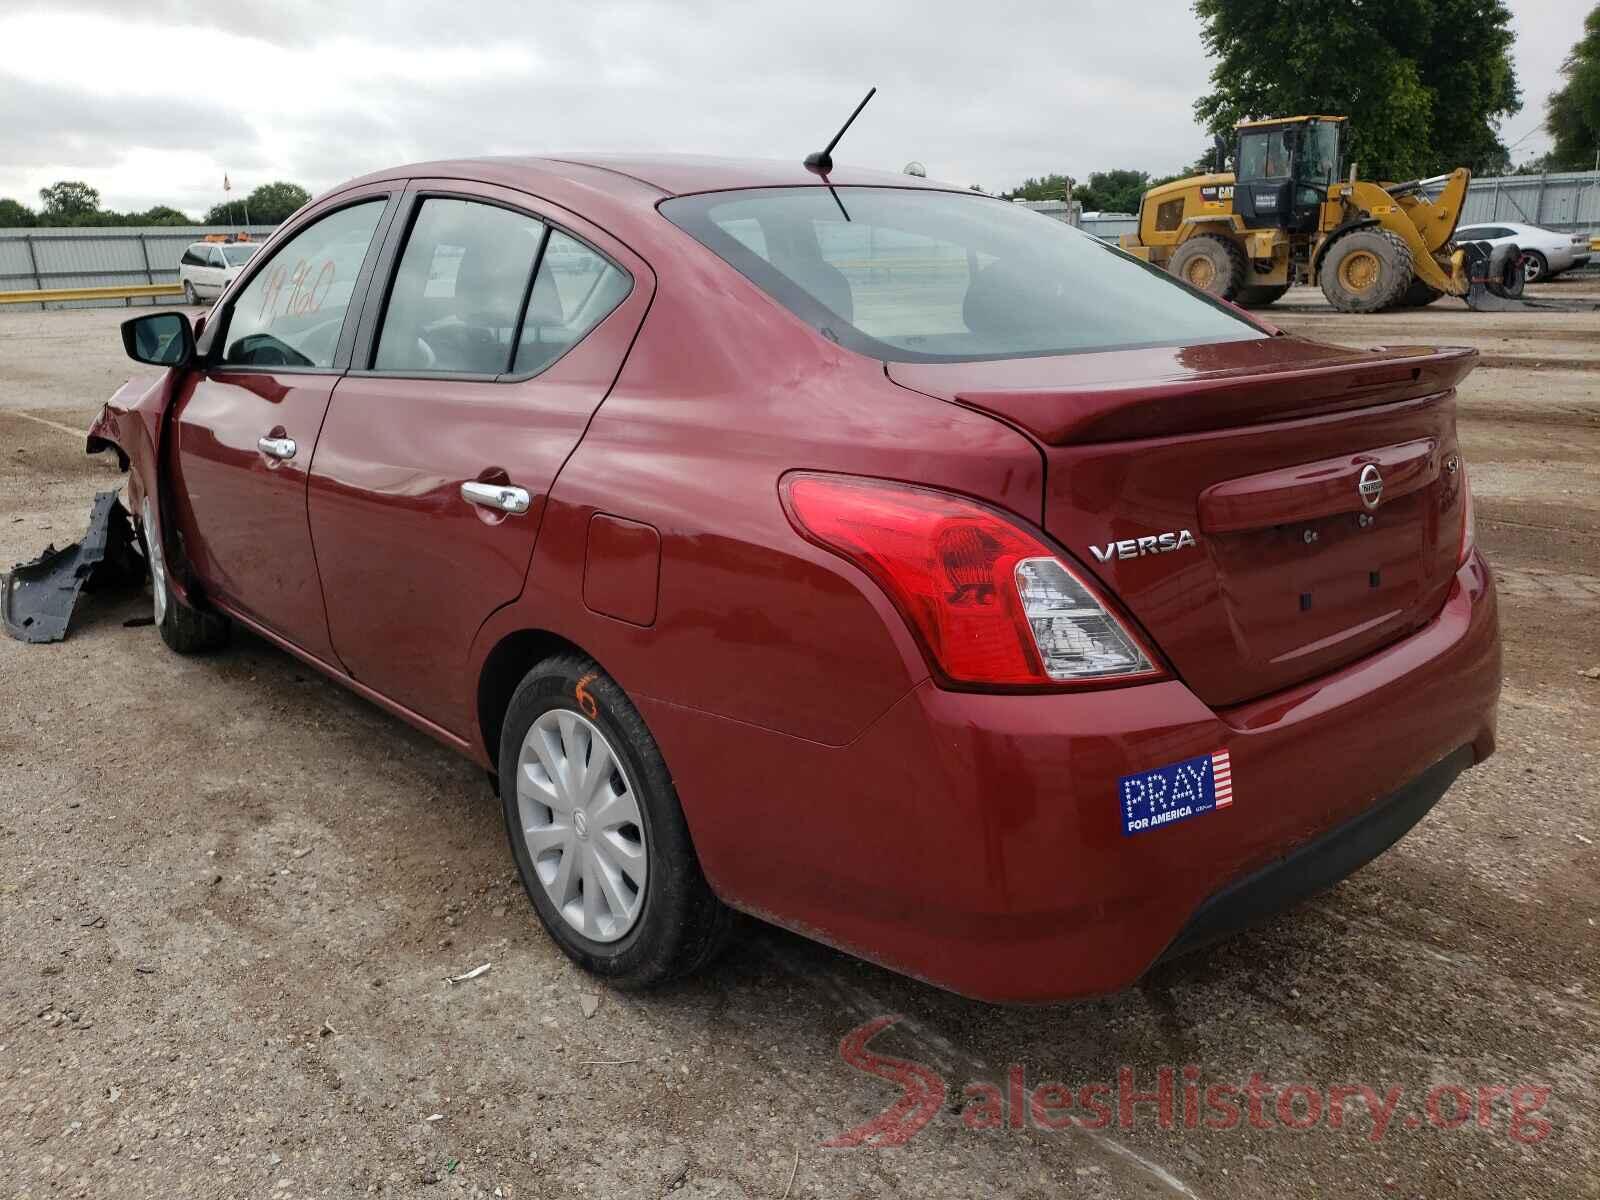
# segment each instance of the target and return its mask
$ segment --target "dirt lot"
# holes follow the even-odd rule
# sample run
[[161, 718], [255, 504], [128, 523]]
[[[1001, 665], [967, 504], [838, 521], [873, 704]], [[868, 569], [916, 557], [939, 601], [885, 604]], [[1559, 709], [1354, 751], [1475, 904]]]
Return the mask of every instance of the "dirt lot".
[[[17, 1196], [855, 1196], [1600, 1196], [1600, 929], [1600, 683], [1579, 673], [1600, 663], [1600, 316], [1472, 315], [1453, 300], [1403, 314], [1349, 319], [1296, 295], [1273, 318], [1292, 330], [1336, 342], [1475, 344], [1486, 360], [1462, 390], [1462, 431], [1485, 545], [1501, 577], [1507, 674], [1499, 755], [1467, 776], [1400, 846], [1326, 896], [1206, 955], [1158, 969], [1134, 992], [1054, 1010], [1001, 1010], [961, 1000], [761, 926], [707, 976], [655, 995], [615, 995], [575, 972], [538, 930], [511, 867], [497, 806], [478, 770], [250, 637], [209, 660], [173, 656], [150, 628], [123, 625], [148, 610], [140, 597], [88, 606], [68, 642], [45, 648], [0, 642], [0, 1192]], [[118, 485], [114, 463], [83, 457], [80, 432], [128, 368], [114, 335], [123, 310], [0, 314], [0, 563], [78, 535], [94, 490]], [[1009, 1102], [1013, 1063], [1026, 1083], [1117, 1084], [1126, 1067], [1138, 1091], [1154, 1091], [1163, 1065], [1178, 1071], [1175, 1119], [1165, 1128], [1153, 1103], [1103, 1129], [967, 1128], [964, 1088], [988, 1082]], [[904, 1146], [837, 1149], [821, 1143], [883, 1111], [901, 1089], [840, 1059], [839, 1040], [871, 1017], [905, 1014], [872, 1049], [927, 1065], [949, 1085], [944, 1109]], [[1310, 1130], [1283, 1129], [1274, 1096], [1232, 1130], [1185, 1126], [1185, 1067], [1198, 1068], [1198, 1087], [1306, 1084], [1289, 1115], [1324, 1109]], [[1359, 1099], [1330, 1127], [1335, 1085], [1403, 1089], [1383, 1136]], [[1439, 1128], [1424, 1097], [1452, 1084], [1469, 1089], [1465, 1127]], [[1538, 289], [1562, 297], [1600, 289], [1577, 280]], [[1447, 1089], [1432, 1107], [1448, 1121], [1462, 1098]], [[493, 970], [467, 984], [444, 979], [487, 961]]]

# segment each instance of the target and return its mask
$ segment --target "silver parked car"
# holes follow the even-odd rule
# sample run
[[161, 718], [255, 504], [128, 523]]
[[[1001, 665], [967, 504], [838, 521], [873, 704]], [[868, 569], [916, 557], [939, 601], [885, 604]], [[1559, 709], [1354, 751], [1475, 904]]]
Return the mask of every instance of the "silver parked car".
[[1522, 251], [1526, 282], [1551, 278], [1565, 271], [1586, 265], [1591, 257], [1588, 234], [1561, 233], [1526, 224], [1505, 222], [1497, 222], [1463, 226], [1456, 230], [1455, 241], [1486, 241], [1492, 243], [1513, 243]]
[[233, 241], [225, 242], [202, 241], [189, 244], [180, 259], [178, 279], [183, 288], [184, 303], [192, 305], [218, 298], [259, 248], [260, 242]]

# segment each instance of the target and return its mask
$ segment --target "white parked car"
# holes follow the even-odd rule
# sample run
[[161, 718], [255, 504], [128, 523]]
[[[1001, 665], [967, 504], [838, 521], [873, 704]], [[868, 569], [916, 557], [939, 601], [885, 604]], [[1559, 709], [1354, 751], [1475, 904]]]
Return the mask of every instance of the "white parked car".
[[260, 247], [260, 242], [201, 242], [191, 243], [185, 250], [179, 263], [179, 281], [183, 288], [184, 303], [192, 305], [218, 298]]
[[1471, 225], [1457, 228], [1455, 241], [1486, 241], [1492, 243], [1514, 243], [1523, 254], [1526, 282], [1551, 278], [1565, 271], [1586, 265], [1592, 258], [1588, 235], [1560, 233], [1521, 223], [1498, 222]]

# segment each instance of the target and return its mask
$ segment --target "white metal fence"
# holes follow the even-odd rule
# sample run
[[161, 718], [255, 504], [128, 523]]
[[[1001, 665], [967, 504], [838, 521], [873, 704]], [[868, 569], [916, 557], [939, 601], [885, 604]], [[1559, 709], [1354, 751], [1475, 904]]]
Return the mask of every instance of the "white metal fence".
[[1600, 170], [1532, 176], [1515, 176], [1475, 178], [1470, 185], [1461, 223], [1513, 222], [1533, 225], [1564, 232], [1600, 233]]
[[[210, 234], [241, 233], [240, 227], [204, 226], [98, 228], [92, 227], [0, 229], [0, 291], [43, 290], [177, 282], [179, 260], [186, 246]], [[271, 234], [274, 226], [246, 226], [242, 231], [259, 240]], [[67, 302], [60, 307], [82, 307], [100, 303], [123, 304], [122, 300]], [[150, 298], [132, 303], [166, 303], [168, 298]]]
[[[1594, 171], [1530, 176], [1483, 177], [1472, 179], [1460, 223], [1477, 224], [1499, 221], [1536, 225], [1556, 231], [1600, 234], [1600, 172]], [[1136, 231], [1137, 217], [1127, 215], [1089, 213], [1076, 222], [1085, 231], [1114, 242], [1121, 233]], [[1060, 200], [1023, 202], [1027, 207], [1071, 224], [1068, 203]]]

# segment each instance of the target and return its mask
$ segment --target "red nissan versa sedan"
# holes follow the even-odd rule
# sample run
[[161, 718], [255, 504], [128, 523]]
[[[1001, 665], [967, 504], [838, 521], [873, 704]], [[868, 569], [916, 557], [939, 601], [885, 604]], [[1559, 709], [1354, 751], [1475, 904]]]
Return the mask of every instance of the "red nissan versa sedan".
[[494, 771], [520, 876], [547, 931], [582, 966], [621, 985], [649, 985], [709, 960], [739, 909], [964, 994], [999, 1001], [1051, 1001], [1123, 988], [1164, 955], [1195, 947], [1342, 877], [1396, 841], [1493, 742], [1500, 671], [1494, 584], [1474, 541], [1466, 470], [1457, 447], [1454, 388], [1475, 362], [1469, 349], [1354, 351], [1282, 334], [1064, 225], [998, 200], [897, 175], [837, 170], [826, 186], [798, 164], [664, 157], [445, 161], [372, 174], [327, 194], [288, 220], [200, 322], [156, 312], [123, 327], [131, 355], [169, 370], [112, 398], [89, 439], [132, 465], [128, 499], [145, 538], [161, 636], [180, 653], [213, 647], [240, 624]]

